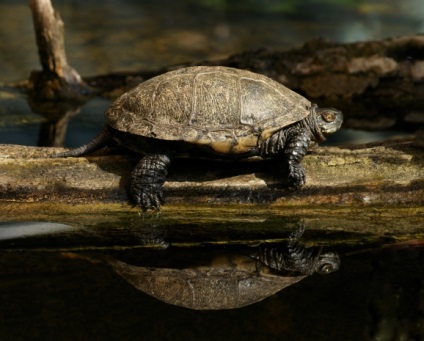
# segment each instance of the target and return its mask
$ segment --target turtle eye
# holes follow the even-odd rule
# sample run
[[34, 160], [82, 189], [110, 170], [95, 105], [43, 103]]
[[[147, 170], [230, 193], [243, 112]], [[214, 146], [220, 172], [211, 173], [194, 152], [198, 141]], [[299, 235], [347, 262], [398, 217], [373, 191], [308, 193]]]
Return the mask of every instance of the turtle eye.
[[328, 264], [324, 264], [318, 268], [317, 272], [320, 274], [326, 274], [330, 273], [334, 271], [334, 267], [330, 264], [326, 263]]
[[336, 116], [333, 112], [329, 111], [322, 113], [322, 118], [327, 122], [333, 122], [335, 120]]

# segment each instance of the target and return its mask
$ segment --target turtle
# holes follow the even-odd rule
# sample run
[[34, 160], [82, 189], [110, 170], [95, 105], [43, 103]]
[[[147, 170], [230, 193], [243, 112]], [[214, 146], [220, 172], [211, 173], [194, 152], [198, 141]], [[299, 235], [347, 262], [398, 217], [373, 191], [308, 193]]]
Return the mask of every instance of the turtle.
[[264, 159], [275, 158], [284, 160], [288, 176], [288, 187], [295, 189], [302, 187], [305, 182], [305, 171], [300, 163], [312, 143], [324, 141], [328, 135], [337, 131], [341, 126], [343, 119], [342, 111], [332, 108], [320, 108], [305, 98], [281, 84], [265, 76], [245, 70], [222, 66], [192, 66], [171, 71], [149, 79], [123, 94], [111, 104], [105, 114], [106, 122], [103, 128], [91, 142], [69, 151], [54, 155], [54, 157], [73, 157], [85, 155], [107, 146], [115, 142], [143, 156], [132, 172], [129, 187], [130, 197], [136, 205], [145, 210], [151, 209], [159, 210], [164, 201], [162, 186], [165, 182], [172, 159], [182, 156], [229, 160], [239, 160], [257, 156]]
[[[114, 271], [137, 289], [166, 303], [196, 310], [212, 310], [233, 309], [242, 307], [256, 303], [298, 282], [315, 273], [322, 274], [329, 274], [338, 270], [340, 266], [340, 258], [337, 252], [330, 250], [325, 250], [319, 246], [306, 247], [299, 243], [294, 237], [287, 243], [283, 242], [275, 243], [263, 243], [249, 251], [239, 250], [233, 252], [210, 249], [190, 249], [190, 257], [194, 264], [185, 264], [188, 255], [182, 254], [179, 259], [177, 251], [165, 255], [166, 262], [162, 265], [157, 254], [144, 261], [137, 259], [137, 254], [131, 254], [128, 258], [123, 255], [107, 255], [107, 261]], [[178, 263], [178, 259], [184, 260], [182, 264]], [[139, 254], [140, 259], [144, 256]]]

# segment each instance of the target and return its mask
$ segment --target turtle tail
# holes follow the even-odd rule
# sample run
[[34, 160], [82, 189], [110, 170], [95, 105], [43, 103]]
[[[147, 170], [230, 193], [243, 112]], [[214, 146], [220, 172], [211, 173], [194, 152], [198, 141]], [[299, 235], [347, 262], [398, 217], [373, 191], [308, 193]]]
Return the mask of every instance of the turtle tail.
[[51, 158], [70, 157], [75, 157], [85, 155], [92, 152], [96, 151], [104, 147], [112, 140], [112, 136], [106, 124], [104, 127], [97, 135], [93, 140], [86, 144], [74, 149], [64, 152], [52, 155]]

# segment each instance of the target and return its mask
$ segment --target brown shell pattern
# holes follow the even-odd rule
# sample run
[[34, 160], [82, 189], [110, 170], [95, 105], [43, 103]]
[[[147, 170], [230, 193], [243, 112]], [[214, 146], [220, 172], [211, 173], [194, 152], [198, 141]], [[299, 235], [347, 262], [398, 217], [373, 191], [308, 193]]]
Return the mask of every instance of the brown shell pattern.
[[203, 310], [226, 309], [238, 308], [258, 302], [285, 288], [298, 282], [308, 276], [304, 275], [289, 277], [284, 277], [273, 275], [264, 275], [243, 271], [236, 268], [179, 269], [141, 267], [129, 265], [115, 259], [110, 262], [116, 272], [136, 288], [164, 302], [193, 309]]
[[214, 67], [201, 66], [179, 69], [150, 79], [124, 94], [113, 103], [105, 115], [108, 124], [117, 130], [143, 136], [166, 140], [181, 140], [196, 144], [208, 144], [218, 151], [229, 152], [226, 148], [232, 146], [232, 152], [244, 152], [257, 145], [259, 139], [266, 139], [275, 132], [306, 117], [310, 112], [311, 103], [305, 98], [267, 77], [244, 70], [225, 67]]

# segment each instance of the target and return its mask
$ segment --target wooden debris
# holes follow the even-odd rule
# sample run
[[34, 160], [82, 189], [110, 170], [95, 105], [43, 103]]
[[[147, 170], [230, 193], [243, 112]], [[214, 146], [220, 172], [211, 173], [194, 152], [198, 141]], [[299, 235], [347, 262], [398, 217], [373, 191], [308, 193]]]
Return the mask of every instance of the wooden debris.
[[33, 16], [34, 27], [42, 71], [33, 71], [30, 77], [29, 86], [30, 93], [34, 101], [56, 101], [66, 99], [75, 99], [88, 96], [90, 89], [77, 72], [67, 63], [64, 40], [64, 25], [58, 13], [54, 11], [50, 0], [30, 0], [29, 3]]

